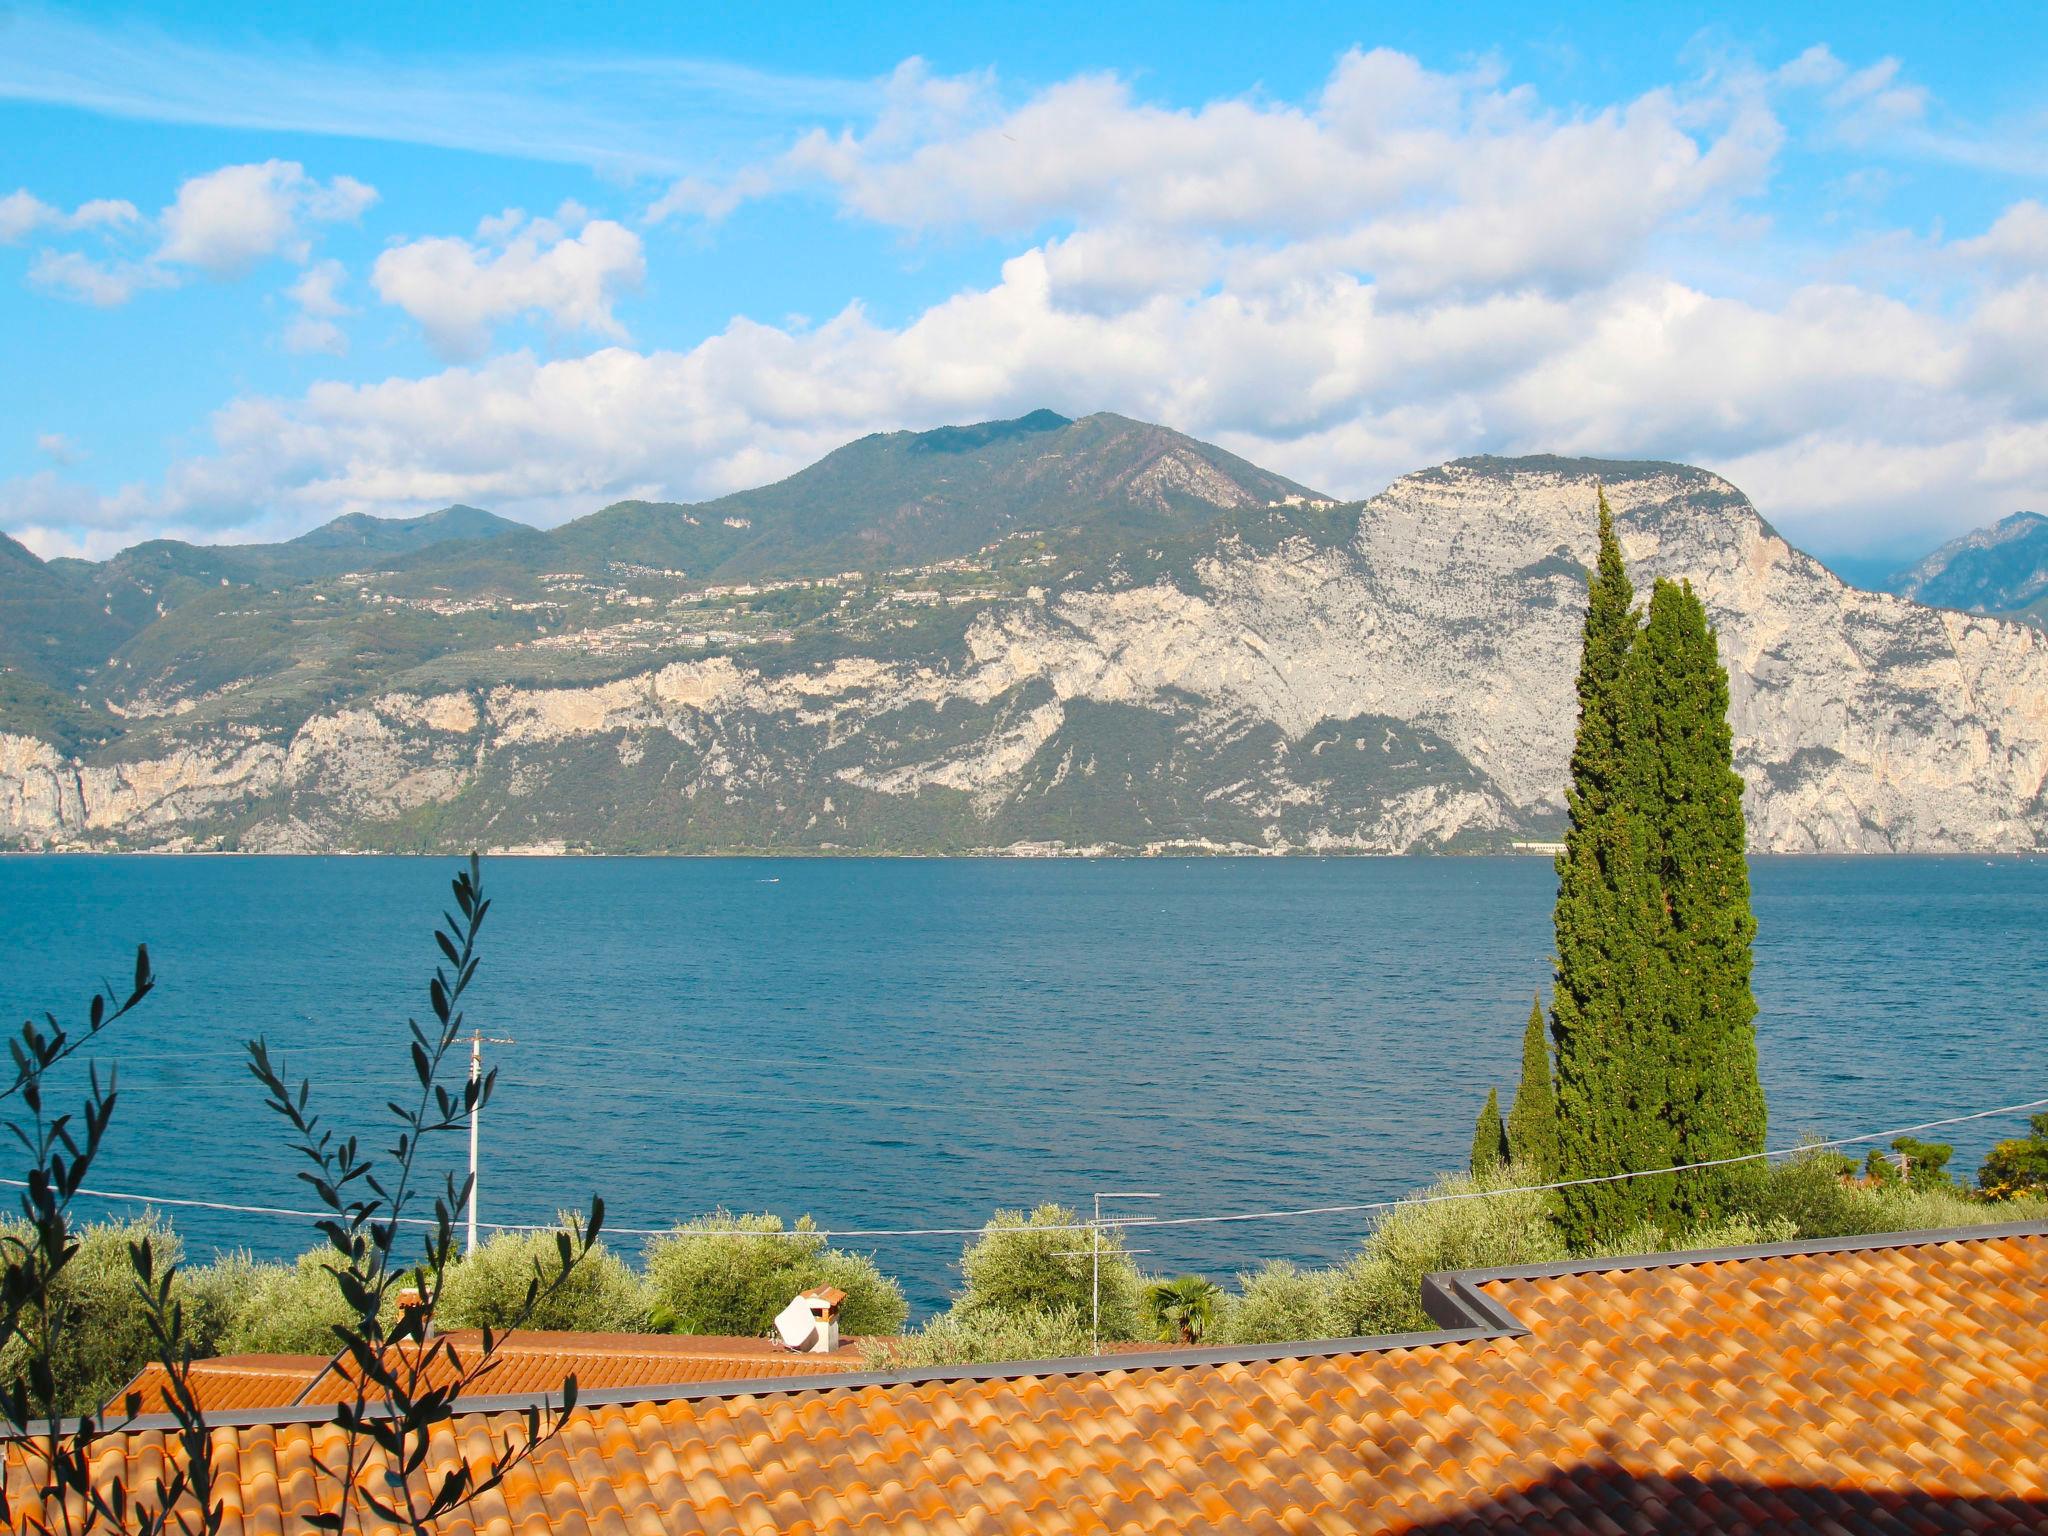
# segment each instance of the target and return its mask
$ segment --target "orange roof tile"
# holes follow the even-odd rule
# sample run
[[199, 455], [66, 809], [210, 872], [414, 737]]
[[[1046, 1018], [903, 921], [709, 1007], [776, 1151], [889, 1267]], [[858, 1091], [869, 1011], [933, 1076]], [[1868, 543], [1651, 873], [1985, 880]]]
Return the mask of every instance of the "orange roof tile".
[[[858, 1370], [863, 1360], [857, 1344], [845, 1344], [831, 1354], [795, 1353], [770, 1340], [747, 1337], [550, 1332], [518, 1332], [500, 1341], [487, 1374], [473, 1385], [474, 1394], [496, 1396], [555, 1392], [572, 1373], [581, 1391], [817, 1375]], [[337, 1361], [296, 1402], [328, 1405], [353, 1398], [353, 1387], [344, 1362]], [[461, 1366], [473, 1365], [481, 1350], [480, 1332], [452, 1330], [436, 1337], [450, 1343]], [[445, 1381], [453, 1375], [447, 1354], [437, 1351], [430, 1356], [429, 1381]]]
[[[847, 1342], [830, 1354], [793, 1353], [771, 1340], [749, 1337], [529, 1331], [501, 1338], [490, 1372], [474, 1386], [477, 1392], [501, 1395], [555, 1392], [574, 1373], [582, 1390], [810, 1376], [860, 1369], [862, 1356], [857, 1342]], [[352, 1396], [344, 1369], [328, 1355], [247, 1355], [210, 1357], [193, 1362], [189, 1382], [203, 1413], [335, 1404]], [[121, 1417], [129, 1394], [141, 1397], [141, 1414], [168, 1412], [163, 1368], [152, 1363], [107, 1403], [108, 1412]], [[480, 1332], [462, 1329], [444, 1334], [463, 1362], [473, 1361], [480, 1346]], [[435, 1378], [447, 1379], [446, 1356], [435, 1355]]]
[[[202, 1413], [290, 1406], [331, 1363], [326, 1355], [242, 1354], [194, 1360], [187, 1380]], [[125, 1414], [128, 1396], [140, 1397], [140, 1413], [153, 1414], [169, 1411], [165, 1391], [168, 1380], [161, 1366], [151, 1363], [106, 1405], [110, 1414]]]
[[[2048, 1529], [2048, 1228], [1933, 1234], [1439, 1277], [1428, 1296], [1444, 1331], [1395, 1339], [956, 1369], [945, 1373], [595, 1392], [506, 1484], [441, 1530], [874, 1533], [884, 1531], [1177, 1533], [1191, 1530], [1392, 1532], [1961, 1531]], [[290, 1527], [317, 1486], [310, 1458], [336, 1431], [303, 1410], [215, 1433], [218, 1470], [232, 1488], [230, 1533]], [[484, 1430], [514, 1431], [516, 1416], [481, 1401], [440, 1435], [430, 1466]], [[139, 1429], [103, 1441], [101, 1465], [151, 1466], [163, 1436]]]

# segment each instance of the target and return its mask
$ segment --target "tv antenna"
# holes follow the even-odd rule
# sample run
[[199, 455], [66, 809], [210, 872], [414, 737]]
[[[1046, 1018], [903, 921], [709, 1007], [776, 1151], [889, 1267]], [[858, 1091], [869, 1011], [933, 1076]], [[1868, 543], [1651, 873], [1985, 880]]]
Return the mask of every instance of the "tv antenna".
[[[1101, 1241], [1104, 1222], [1102, 1207], [1103, 1200], [1156, 1200], [1163, 1197], [1155, 1192], [1115, 1191], [1098, 1191], [1093, 1193], [1093, 1219], [1091, 1225], [1091, 1245], [1088, 1250], [1076, 1251], [1074, 1257], [1085, 1251], [1091, 1258], [1091, 1352], [1100, 1355], [1100, 1264], [1102, 1249]], [[1148, 1219], [1137, 1216], [1111, 1220], [1120, 1230], [1127, 1225], [1142, 1223]], [[1140, 1253], [1148, 1250], [1125, 1250], [1130, 1253]]]

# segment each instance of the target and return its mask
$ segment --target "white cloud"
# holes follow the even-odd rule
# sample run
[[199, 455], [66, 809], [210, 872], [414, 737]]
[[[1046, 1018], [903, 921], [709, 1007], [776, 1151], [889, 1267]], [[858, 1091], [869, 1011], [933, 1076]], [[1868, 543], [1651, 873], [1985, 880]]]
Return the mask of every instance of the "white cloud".
[[[379, 297], [413, 317], [444, 356], [473, 359], [488, 349], [494, 326], [521, 315], [538, 314], [557, 332], [582, 331], [620, 340], [626, 335], [613, 310], [618, 297], [640, 286], [646, 272], [640, 237], [614, 221], [588, 218], [580, 208], [564, 208], [565, 219], [527, 219], [516, 211], [483, 222], [475, 242], [449, 237], [420, 239], [383, 252], [371, 276]], [[571, 236], [564, 225], [580, 221], [580, 230]]]
[[1904, 80], [1900, 60], [1888, 56], [1860, 69], [1853, 69], [1825, 44], [1815, 44], [1773, 73], [1774, 82], [1786, 88], [1816, 93], [1830, 114], [1830, 130], [1849, 142], [1862, 142], [1886, 131], [1920, 121], [1926, 114], [1930, 96], [1925, 88]]
[[1906, 78], [1900, 60], [1887, 57], [1855, 70], [1824, 45], [1815, 45], [1771, 74], [1772, 82], [1788, 91], [1810, 95], [1822, 107], [1822, 140], [1830, 145], [1868, 152], [1880, 150], [1910, 158], [2007, 175], [2048, 176], [2048, 146], [2039, 116], [1983, 126], [1959, 126], [1953, 122], [1937, 123], [1936, 100], [1927, 88]]
[[18, 243], [36, 232], [69, 232], [139, 222], [139, 213], [131, 203], [114, 199], [94, 199], [81, 204], [68, 214], [21, 189], [0, 198], [0, 244]]
[[658, 224], [677, 217], [694, 217], [715, 223], [724, 219], [743, 203], [775, 191], [782, 181], [771, 168], [758, 166], [745, 169], [722, 181], [693, 174], [678, 178], [647, 209], [644, 217], [649, 224]]
[[[277, 517], [296, 527], [343, 511], [409, 512], [461, 499], [549, 523], [629, 494], [699, 498], [778, 476], [863, 432], [1013, 414], [1044, 404], [1072, 413], [1108, 407], [1189, 430], [1338, 495], [1368, 495], [1402, 472], [1462, 453], [1555, 451], [1685, 458], [1729, 473], [1787, 530], [1825, 541], [1980, 521], [2048, 493], [2048, 446], [2024, 376], [1988, 373], [1978, 362], [1971, 315], [1950, 319], [1841, 284], [1800, 286], [1773, 305], [1713, 295], [1670, 279], [1640, 274], [1564, 295], [1529, 291], [1388, 304], [1370, 284], [1343, 273], [1262, 292], [1191, 291], [1093, 311], [1062, 303], [1056, 251], [1034, 247], [1006, 263], [999, 283], [954, 295], [901, 327], [879, 326], [856, 305], [815, 329], [787, 329], [740, 320], [688, 351], [640, 353], [620, 346], [546, 363], [524, 353], [417, 378], [316, 386], [297, 399], [243, 399], [215, 416], [212, 452], [182, 461], [146, 500], [127, 493], [76, 517], [81, 526], [164, 523], [235, 528]], [[55, 526], [50, 488], [28, 495], [17, 483], [0, 494], [0, 521]]]
[[309, 255], [305, 224], [355, 219], [378, 199], [374, 189], [348, 176], [338, 176], [324, 183], [308, 176], [301, 164], [276, 160], [227, 167], [185, 181], [160, 219], [164, 238], [156, 256], [159, 261], [191, 265], [223, 278], [242, 274], [265, 258], [280, 254], [302, 263]]
[[176, 276], [153, 264], [117, 259], [98, 260], [74, 251], [59, 252], [47, 249], [39, 252], [28, 273], [31, 283], [69, 299], [99, 307], [114, 307], [125, 303], [139, 291], [176, 285]]
[[299, 310], [287, 327], [283, 338], [287, 349], [295, 353], [321, 353], [338, 356], [347, 352], [347, 336], [337, 322], [355, 311], [338, 296], [347, 273], [339, 261], [327, 259], [308, 267], [286, 293]]
[[[157, 484], [96, 497], [47, 476], [0, 486], [0, 522], [53, 530], [292, 530], [343, 511], [409, 512], [461, 499], [548, 523], [628, 494], [696, 498], [775, 478], [864, 432], [1008, 415], [1045, 404], [1072, 414], [1104, 408], [1171, 423], [1338, 495], [1368, 495], [1405, 471], [1464, 453], [1553, 451], [1685, 459], [1730, 473], [1786, 531], [1835, 549], [1889, 535], [1936, 538], [2048, 496], [2039, 252], [2048, 216], [2021, 202], [1973, 241], [1906, 236], [1917, 270], [1942, 276], [1936, 300], [1884, 287], [1772, 235], [1768, 188], [1787, 143], [1776, 105], [1790, 93], [1876, 135], [1923, 132], [1928, 105], [1892, 68], [1856, 68], [1819, 49], [1774, 73], [1734, 66], [1605, 107], [1557, 110], [1488, 68], [1446, 74], [1385, 50], [1347, 54], [1312, 98], [1298, 105], [1251, 95], [1186, 109], [1152, 105], [1121, 79], [1090, 75], [1008, 102], [988, 75], [941, 79], [913, 63], [890, 80], [886, 107], [860, 131], [812, 134], [735, 179], [678, 181], [648, 215], [716, 220], [750, 195], [823, 188], [841, 213], [921, 233], [1016, 232], [1000, 270], [891, 325], [851, 301], [825, 324], [733, 322], [692, 347], [642, 352], [622, 344], [559, 360], [485, 355], [500, 326], [531, 316], [553, 331], [624, 342], [618, 300], [642, 281], [646, 257], [635, 233], [570, 205], [543, 220], [508, 211], [464, 238], [417, 239], [387, 248], [369, 276], [377, 297], [410, 315], [454, 365], [427, 376], [236, 400], [214, 415], [208, 449], [177, 460]], [[288, 345], [340, 346], [344, 272], [323, 262], [297, 282]]]
[[1954, 255], [2005, 276], [2048, 272], [2048, 207], [2036, 200], [2028, 199], [2011, 204], [1982, 236], [1955, 242], [1951, 249]]
[[1175, 296], [1201, 292], [1219, 277], [1223, 260], [1222, 248], [1214, 240], [1171, 238], [1124, 228], [1086, 229], [1048, 241], [1044, 248], [1048, 279], [1063, 305], [1076, 309], [1107, 313], [1161, 296]]
[[1923, 87], [1902, 81], [1899, 60], [1886, 57], [1863, 69], [1845, 73], [1827, 92], [1827, 104], [1839, 114], [1837, 130], [1853, 142], [1861, 141], [1924, 119], [1929, 95]]
[[[355, 219], [378, 199], [374, 189], [344, 174], [321, 183], [295, 162], [273, 160], [256, 164], [233, 165], [186, 180], [156, 221], [145, 220], [130, 202], [111, 199], [88, 200], [67, 214], [22, 189], [0, 199], [0, 244], [92, 232], [100, 237], [91, 251], [42, 244], [28, 273], [33, 285], [74, 301], [107, 308], [124, 304], [141, 290], [178, 287], [194, 267], [223, 280], [241, 275], [266, 257], [281, 256], [302, 265], [312, 257], [309, 225]], [[138, 246], [137, 237], [154, 237], [154, 249]]]
[[1242, 96], [1188, 109], [1153, 106], [1115, 75], [1077, 77], [1007, 106], [992, 77], [939, 78], [914, 60], [891, 77], [885, 108], [867, 129], [807, 133], [783, 156], [722, 183], [682, 179], [648, 210], [651, 220], [688, 212], [715, 221], [746, 197], [803, 186], [823, 187], [852, 214], [914, 232], [964, 227], [999, 234], [1078, 224], [1055, 259], [1078, 305], [1099, 307], [1145, 292], [1154, 274], [1182, 286], [1228, 262], [1237, 282], [1285, 282], [1341, 270], [1374, 282], [1388, 300], [1531, 285], [1564, 292], [1626, 268], [1652, 236], [1682, 217], [1718, 212], [1763, 187], [1783, 136], [1761, 78], [1730, 74], [1594, 112], [1557, 113], [1488, 69], [1442, 74], [1388, 49], [1348, 52], [1306, 106]]
[[55, 464], [66, 466], [80, 462], [86, 456], [69, 437], [61, 433], [47, 432], [38, 434], [36, 441], [37, 451]]
[[428, 145], [641, 174], [677, 175], [723, 149], [736, 154], [794, 122], [865, 115], [879, 94], [873, 82], [760, 71], [717, 59], [663, 56], [641, 47], [609, 54], [582, 45], [553, 55], [522, 54], [497, 45], [464, 55], [434, 55], [408, 37], [393, 55], [300, 47], [254, 39], [233, 47], [195, 43], [131, 15], [97, 22], [33, 4], [8, 8], [0, 57], [0, 99], [52, 103], [76, 110], [145, 121]]
[[2028, 409], [2048, 416], [2048, 370], [2042, 363], [2048, 356], [2048, 270], [2007, 287], [1993, 289], [1984, 296], [1971, 319], [1967, 366], [1969, 381], [1980, 390], [2007, 394]]

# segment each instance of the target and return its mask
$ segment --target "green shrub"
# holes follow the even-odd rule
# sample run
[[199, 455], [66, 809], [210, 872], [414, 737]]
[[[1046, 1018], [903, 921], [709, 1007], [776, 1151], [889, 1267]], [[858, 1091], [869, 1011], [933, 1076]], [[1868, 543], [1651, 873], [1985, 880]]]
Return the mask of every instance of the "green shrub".
[[[1069, 1208], [1046, 1203], [1030, 1213], [1000, 1209], [962, 1254], [963, 1290], [953, 1309], [964, 1317], [989, 1314], [1018, 1318], [1074, 1312], [1090, 1320], [1095, 1292], [1092, 1247], [1096, 1234], [1076, 1229], [1081, 1219]], [[1107, 1340], [1131, 1340], [1147, 1337], [1143, 1300], [1144, 1280], [1125, 1249], [1121, 1232], [1109, 1227], [1100, 1234], [1100, 1336]]]
[[1800, 1238], [1817, 1239], [1854, 1235], [1870, 1230], [1868, 1207], [1857, 1199], [1859, 1192], [1845, 1186], [1844, 1179], [1854, 1173], [1855, 1165], [1848, 1157], [1829, 1149], [1808, 1146], [1769, 1168], [1751, 1190], [1749, 1214], [1764, 1224], [1788, 1223]]
[[181, 1271], [187, 1340], [196, 1357], [238, 1352], [235, 1344], [236, 1320], [254, 1283], [258, 1267], [247, 1252], [238, 1250], [218, 1255], [212, 1264], [191, 1266]]
[[1419, 1331], [1436, 1326], [1420, 1306], [1420, 1276], [1370, 1251], [1369, 1247], [1331, 1272], [1330, 1291], [1335, 1336], [1346, 1337]]
[[1896, 1163], [1881, 1148], [1870, 1148], [1864, 1163], [1864, 1177], [1875, 1184], [1898, 1182], [1900, 1176]]
[[[157, 1355], [128, 1251], [131, 1243], [148, 1243], [157, 1271], [181, 1258], [181, 1240], [159, 1216], [148, 1213], [131, 1221], [88, 1224], [74, 1233], [77, 1251], [59, 1274], [53, 1288], [59, 1317], [68, 1323], [54, 1331], [51, 1360], [59, 1412], [70, 1415], [97, 1411]], [[40, 1328], [38, 1317], [30, 1313], [0, 1353], [0, 1373], [12, 1380], [25, 1363], [28, 1343], [23, 1334]], [[27, 1227], [12, 1223], [15, 1233], [27, 1233]]]
[[1907, 1181], [1916, 1187], [1933, 1188], [1950, 1188], [1953, 1182], [1947, 1168], [1954, 1151], [1952, 1145], [1922, 1141], [1908, 1136], [1901, 1136], [1891, 1142], [1892, 1149], [1908, 1159]]
[[1031, 1309], [1015, 1312], [988, 1310], [965, 1315], [956, 1308], [933, 1318], [922, 1327], [897, 1339], [871, 1339], [863, 1344], [864, 1361], [871, 1370], [1081, 1357], [1092, 1353], [1088, 1316], [1072, 1307], [1048, 1311]]
[[555, 1232], [501, 1232], [447, 1269], [435, 1319], [438, 1327], [614, 1332], [647, 1330], [651, 1306], [645, 1285], [629, 1266], [597, 1242], [560, 1288], [539, 1302], [530, 1317], [520, 1320], [530, 1286], [561, 1268]]
[[799, 1292], [830, 1285], [847, 1293], [840, 1319], [841, 1332], [850, 1335], [892, 1335], [901, 1329], [908, 1311], [900, 1286], [865, 1256], [830, 1248], [807, 1215], [788, 1230], [775, 1214], [737, 1215], [720, 1209], [648, 1241], [646, 1253], [647, 1284], [654, 1328], [681, 1334], [758, 1336], [770, 1331], [775, 1317]]
[[1926, 1143], [1920, 1153], [1906, 1147], [1909, 1157], [1927, 1156], [1904, 1181], [1895, 1177], [1865, 1187], [1844, 1182], [1856, 1166], [1848, 1157], [1826, 1149], [1806, 1149], [1770, 1169], [1760, 1183], [1751, 1214], [1763, 1226], [1789, 1224], [1801, 1239], [1820, 1239], [2031, 1220], [2048, 1213], [2048, 1198], [1995, 1201], [1951, 1183], [1936, 1143], [1934, 1154], [1925, 1153]]
[[1333, 1272], [1300, 1268], [1286, 1261], [1272, 1261], [1255, 1272], [1238, 1275], [1239, 1292], [1226, 1296], [1208, 1336], [1208, 1343], [1244, 1345], [1309, 1341], [1341, 1336], [1332, 1295]]
[[1623, 1257], [1659, 1253], [1750, 1246], [1791, 1241], [1799, 1235], [1792, 1223], [1781, 1216], [1766, 1220], [1747, 1213], [1740, 1213], [1723, 1219], [1669, 1231], [1652, 1222], [1643, 1222], [1606, 1244], [1588, 1251], [1584, 1257]]
[[1987, 1154], [1977, 1176], [1980, 1189], [1991, 1198], [2005, 1198], [2017, 1195], [2048, 1195], [2048, 1111], [2030, 1116], [2030, 1136], [1999, 1141]]
[[1383, 1214], [1356, 1257], [1336, 1272], [1331, 1293], [1340, 1334], [1353, 1335], [1416, 1331], [1434, 1326], [1420, 1305], [1421, 1280], [1434, 1272], [1551, 1261], [1567, 1256], [1547, 1192], [1526, 1192], [1519, 1187], [1537, 1181], [1531, 1169], [1508, 1163], [1487, 1176], [1446, 1176], [1422, 1193], [1431, 1203], [1400, 1206]]
[[1203, 1341], [1213, 1326], [1223, 1293], [1213, 1282], [1198, 1274], [1184, 1274], [1172, 1280], [1158, 1280], [1146, 1286], [1143, 1293], [1146, 1317], [1155, 1338], [1164, 1342], [1192, 1345]]
[[[332, 1355], [340, 1348], [336, 1330], [356, 1320], [327, 1265], [335, 1259], [331, 1250], [324, 1247], [304, 1252], [291, 1264], [252, 1261], [246, 1253], [229, 1254], [207, 1268], [189, 1273], [190, 1283], [208, 1297], [207, 1306], [217, 1319], [215, 1339], [218, 1353], [286, 1353]], [[395, 1296], [385, 1310], [388, 1318], [395, 1318]]]
[[1796, 1227], [1783, 1217], [1764, 1219], [1749, 1213], [1737, 1213], [1719, 1221], [1686, 1228], [1668, 1236], [1665, 1243], [1665, 1251], [1682, 1251], [1767, 1245], [1791, 1242], [1800, 1237]]
[[1854, 1192], [1859, 1234], [1952, 1228], [2048, 1218], [2048, 1198], [2034, 1197], [1995, 1202], [1951, 1185], [1914, 1187], [1910, 1182]]

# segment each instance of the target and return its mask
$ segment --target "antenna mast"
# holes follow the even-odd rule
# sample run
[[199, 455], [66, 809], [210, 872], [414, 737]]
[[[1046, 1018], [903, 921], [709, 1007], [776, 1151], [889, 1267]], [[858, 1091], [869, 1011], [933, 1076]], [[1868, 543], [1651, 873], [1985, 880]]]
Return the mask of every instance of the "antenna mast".
[[[469, 1118], [469, 1175], [465, 1257], [474, 1253], [478, 1244], [478, 1219], [477, 1206], [479, 1159], [480, 1102], [472, 1108]], [[517, 1043], [511, 1037], [484, 1037], [479, 1029], [473, 1029], [470, 1039], [469, 1081], [473, 1084], [480, 1084], [482, 1072], [482, 1048], [485, 1043], [507, 1045]]]

